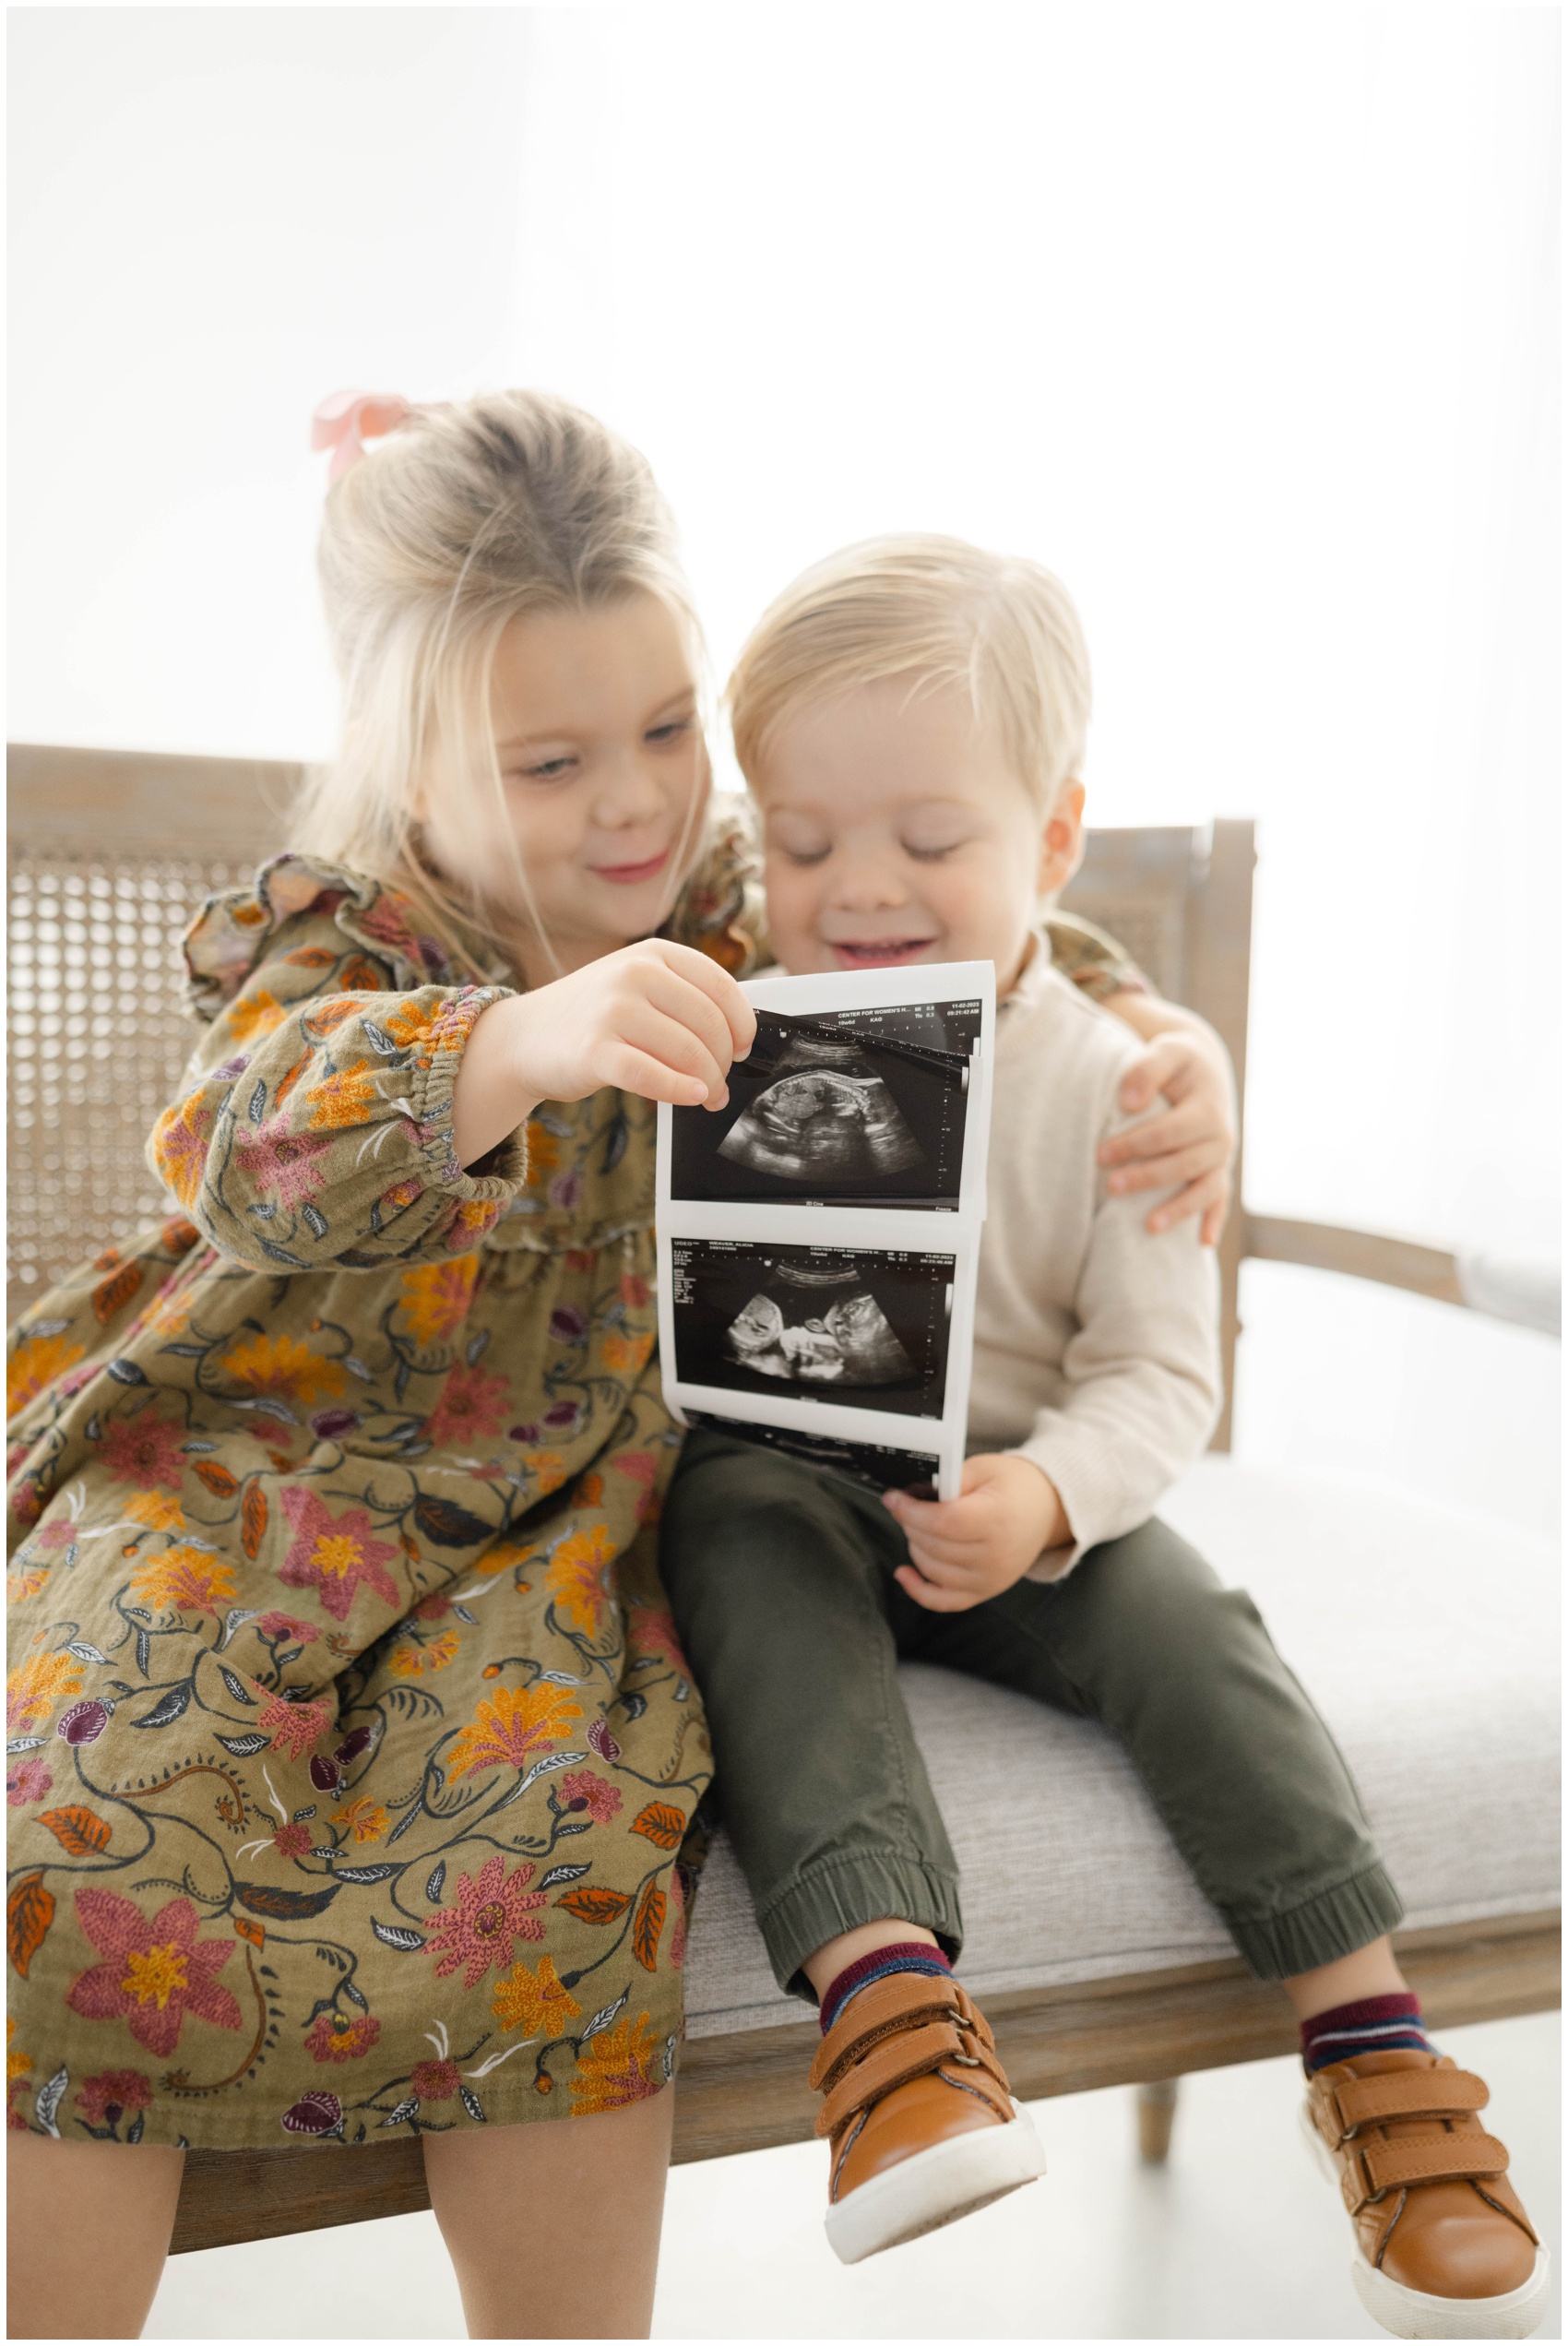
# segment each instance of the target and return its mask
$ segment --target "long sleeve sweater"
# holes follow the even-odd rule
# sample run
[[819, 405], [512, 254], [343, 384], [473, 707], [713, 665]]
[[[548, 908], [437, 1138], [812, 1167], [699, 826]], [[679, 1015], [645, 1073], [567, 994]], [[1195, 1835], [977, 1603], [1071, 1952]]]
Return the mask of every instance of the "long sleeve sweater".
[[1196, 1219], [1155, 1237], [1143, 1225], [1156, 1197], [1147, 1191], [1114, 1197], [1096, 1160], [1100, 1141], [1134, 1122], [1118, 1109], [1118, 1084], [1142, 1044], [1054, 969], [1040, 943], [1018, 984], [999, 1006], [987, 1218], [980, 1252], [968, 1447], [1016, 1452], [1038, 1463], [1058, 1490], [1073, 1533], [1071, 1545], [1046, 1552], [1030, 1577], [1059, 1578], [1087, 1548], [1137, 1528], [1206, 1444], [1221, 1399], [1215, 1256], [1200, 1246]]

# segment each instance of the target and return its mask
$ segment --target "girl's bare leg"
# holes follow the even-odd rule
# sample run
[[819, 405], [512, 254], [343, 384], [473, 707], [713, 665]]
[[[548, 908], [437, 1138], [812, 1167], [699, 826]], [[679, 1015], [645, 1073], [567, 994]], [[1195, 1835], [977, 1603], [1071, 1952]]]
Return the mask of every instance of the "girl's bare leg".
[[173, 2226], [185, 2154], [167, 2146], [129, 2146], [96, 2141], [64, 2141], [13, 2132], [7, 2137], [7, 2333], [11, 2338], [132, 2339], [139, 2337], [159, 2284]]
[[576, 2339], [647, 2337], [650, 2325], [672, 2123], [673, 2086], [617, 2111], [560, 2122], [537, 2123], [422, 2138], [431, 2201], [457, 2272], [470, 2338]]

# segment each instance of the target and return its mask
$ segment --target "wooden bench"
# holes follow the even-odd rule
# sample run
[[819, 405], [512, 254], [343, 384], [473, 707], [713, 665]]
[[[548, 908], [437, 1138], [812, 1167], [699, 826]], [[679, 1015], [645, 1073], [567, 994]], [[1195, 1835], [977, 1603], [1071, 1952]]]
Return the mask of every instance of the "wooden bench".
[[[120, 1242], [162, 1209], [140, 1153], [147, 1130], [175, 1087], [192, 1036], [180, 1002], [177, 939], [209, 890], [236, 882], [282, 841], [299, 768], [284, 765], [12, 745], [10, 775], [11, 1040], [9, 1316], [93, 1246]], [[1016, 2092], [1028, 2099], [1125, 2082], [1143, 2086], [1139, 2123], [1146, 2156], [1163, 2156], [1179, 2074], [1292, 2051], [1296, 2034], [1284, 1999], [1229, 1958], [1175, 1962], [1168, 1950], [1152, 1967], [1103, 1953], [1085, 1967], [1096, 1975], [984, 1993]], [[1168, 995], [1200, 1011], [1226, 1039], [1244, 1093], [1253, 846], [1251, 823], [1220, 821], [1209, 827], [1094, 832], [1067, 903], [1119, 936]], [[417, 2141], [356, 2149], [303, 2147], [189, 2155], [173, 2244], [176, 2252], [407, 2212], [428, 2205]], [[780, 2004], [779, 2015], [699, 2013], [683, 2058], [675, 2121], [675, 2158], [701, 2159], [805, 2138], [815, 2111], [803, 2081], [815, 2023]], [[1531, 1904], [1515, 1887], [1420, 1926], [1400, 1936], [1401, 1959], [1437, 2027], [1548, 2009], [1558, 2004], [1559, 1921], [1554, 1877]], [[1227, 1395], [1233, 1380], [1240, 1264], [1248, 1256], [1360, 1278], [1544, 1328], [1552, 1306], [1546, 1288], [1408, 1241], [1236, 1211], [1221, 1246]], [[693, 1934], [693, 1979], [701, 1972], [707, 1893], [706, 1883]], [[1213, 1447], [1229, 1448], [1229, 1401]]]

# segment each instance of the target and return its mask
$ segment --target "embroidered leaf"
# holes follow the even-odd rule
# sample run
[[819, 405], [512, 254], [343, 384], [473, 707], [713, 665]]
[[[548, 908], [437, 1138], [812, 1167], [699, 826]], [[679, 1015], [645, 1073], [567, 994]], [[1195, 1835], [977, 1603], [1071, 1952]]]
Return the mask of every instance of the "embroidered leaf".
[[188, 1679], [172, 1686], [151, 1710], [132, 1723], [138, 1729], [158, 1729], [172, 1723], [180, 1718], [188, 1707], [192, 1697], [192, 1681]]
[[94, 1645], [86, 1640], [75, 1640], [67, 1646], [66, 1650], [77, 1659], [86, 1661], [107, 1664], [109, 1658]]
[[303, 1259], [263, 1237], [260, 1242], [263, 1252], [270, 1258], [285, 1265], [291, 1269], [305, 1269], [310, 1266]]
[[218, 1447], [217, 1443], [201, 1439], [193, 1439], [181, 1446], [183, 1454], [195, 1456], [214, 1452]]
[[612, 1171], [620, 1161], [628, 1145], [629, 1128], [627, 1119], [619, 1112], [612, 1120], [608, 1129], [601, 1169], [606, 1173]]
[[429, 1876], [425, 1888], [425, 1897], [431, 1904], [438, 1904], [444, 1889], [446, 1869], [445, 1861], [440, 1861], [434, 1867]]
[[8, 1740], [6, 1745], [6, 1755], [14, 1755], [41, 1747], [47, 1739], [41, 1736], [26, 1736]]
[[415, 1931], [384, 1924], [373, 1916], [371, 1920], [374, 1933], [381, 1942], [400, 1951], [422, 1951], [426, 1943], [422, 1935]]
[[622, 1748], [601, 1718], [593, 1721], [588, 1731], [587, 1739], [592, 1749], [608, 1764], [614, 1764], [622, 1756]]
[[138, 2112], [127, 2130], [126, 2140], [129, 2144], [138, 2143], [142, 2138], [145, 2126], [145, 2113]]
[[100, 1323], [106, 1323], [136, 1294], [142, 1282], [142, 1273], [138, 1264], [130, 1261], [104, 1280], [94, 1289], [91, 1300], [94, 1313]]
[[628, 2000], [629, 1989], [623, 1991], [613, 2003], [602, 2008], [591, 2018], [583, 2032], [581, 2042], [584, 2042], [611, 2027]]
[[399, 1867], [392, 1864], [379, 1864], [362, 1867], [337, 1867], [336, 1879], [359, 1886], [369, 1885], [382, 1881], [400, 1871]]
[[492, 1537], [491, 1527], [471, 1512], [451, 1501], [425, 1495], [414, 1502], [413, 1516], [417, 1528], [433, 1545], [449, 1548], [461, 1548], [484, 1542]]
[[578, 1750], [548, 1755], [535, 1763], [498, 1806], [503, 1808], [519, 1798], [540, 1777], [582, 1762], [588, 1755]]
[[469, 1342], [466, 1349], [466, 1363], [470, 1367], [475, 1366], [489, 1344], [491, 1330], [485, 1328], [477, 1333]]
[[335, 1880], [325, 1890], [306, 1892], [279, 1888], [258, 1883], [234, 1883], [234, 1896], [251, 1911], [278, 1921], [306, 1919], [323, 1912], [338, 1894], [338, 1885]]
[[603, 1888], [589, 1887], [571, 1890], [554, 1901], [557, 1906], [570, 1911], [580, 1921], [597, 1926], [606, 1926], [617, 1921], [632, 1903], [631, 1895]]
[[647, 1839], [659, 1848], [669, 1851], [676, 1849], [683, 1839], [686, 1828], [685, 1819], [681, 1811], [670, 1804], [652, 1802], [646, 1805], [631, 1826], [631, 1830]]
[[56, 2121], [56, 2114], [69, 2081], [67, 2067], [61, 2066], [39, 2090], [35, 2098], [35, 2114], [37, 2121], [51, 2137], [59, 2139], [59, 2130]]
[[74, 1804], [41, 1813], [37, 1821], [53, 1834], [69, 1855], [77, 1857], [103, 1851], [110, 1841], [112, 1828], [106, 1821], [86, 1806]]
[[258, 1079], [253, 1089], [247, 1106], [248, 1116], [253, 1125], [260, 1125], [264, 1118], [267, 1102], [267, 1085], [264, 1079]]
[[328, 1225], [327, 1220], [314, 1205], [304, 1202], [301, 1209], [302, 1217], [316, 1237], [323, 1238], [328, 1234]]
[[486, 2114], [477, 2096], [466, 2086], [459, 2086], [459, 2097], [468, 2114], [478, 2123], [487, 2123]]
[[19, 1877], [11, 1889], [7, 1901], [7, 1945], [10, 1959], [19, 1977], [27, 1979], [30, 1960], [41, 1947], [53, 1922], [55, 1909], [53, 1897], [44, 1885], [42, 1870]]
[[236, 1916], [232, 1918], [235, 1934], [259, 1949], [264, 1947], [266, 1943], [266, 1933], [264, 1925], [244, 1916]]
[[151, 1650], [149, 1632], [144, 1627], [139, 1626], [136, 1630], [135, 1646], [137, 1667], [144, 1679], [148, 1675]]
[[541, 1891], [559, 1885], [581, 1879], [591, 1868], [587, 1864], [561, 1864], [549, 1870], [541, 1879], [539, 1887]]
[[345, 1355], [342, 1364], [361, 1381], [368, 1383], [374, 1382], [373, 1373], [361, 1359], [352, 1355]]
[[232, 1698], [247, 1707], [255, 1707], [255, 1697], [248, 1692], [241, 1680], [226, 1667], [220, 1665], [220, 1673]]
[[142, 1384], [147, 1381], [143, 1372], [136, 1363], [125, 1358], [118, 1358], [107, 1364], [107, 1373], [119, 1383], [131, 1387]]
[[641, 1718], [647, 1709], [647, 1697], [639, 1692], [633, 1692], [621, 1697], [621, 1706], [625, 1722], [630, 1723]]
[[381, 2124], [382, 2130], [416, 2119], [421, 2104], [419, 2095], [410, 2095], [400, 2102]]
[[268, 1507], [266, 1496], [260, 1486], [253, 1483], [246, 1491], [242, 1508], [241, 1519], [242, 1545], [247, 1557], [255, 1559], [268, 1522]]
[[216, 1739], [232, 1756], [242, 1758], [252, 1757], [266, 1746], [270, 1739], [263, 1733], [254, 1733], [232, 1737], [220, 1736]]
[[657, 1970], [657, 1952], [666, 1916], [667, 1903], [665, 1893], [651, 1879], [646, 1887], [639, 1900], [633, 1928], [633, 1951], [637, 1961], [649, 1972]]
[[239, 1488], [238, 1480], [229, 1470], [214, 1460], [197, 1459], [193, 1466], [194, 1472], [208, 1489], [220, 1498], [232, 1497]]

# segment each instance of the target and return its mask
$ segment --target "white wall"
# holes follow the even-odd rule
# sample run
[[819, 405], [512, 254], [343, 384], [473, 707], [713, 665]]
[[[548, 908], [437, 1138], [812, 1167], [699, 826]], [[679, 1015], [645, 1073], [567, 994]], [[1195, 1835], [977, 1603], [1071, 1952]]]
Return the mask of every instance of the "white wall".
[[[1247, 1185], [1255, 1207], [1544, 1253], [1556, 1243], [1556, 10], [1154, 5], [848, 5], [19, 11], [13, 13], [13, 737], [309, 756], [328, 743], [332, 706], [309, 579], [323, 464], [303, 453], [310, 406], [345, 382], [432, 397], [517, 378], [552, 384], [601, 411], [646, 447], [678, 508], [720, 668], [757, 608], [807, 558], [873, 529], [941, 526], [1047, 559], [1078, 596], [1097, 660], [1090, 816], [1110, 823], [1253, 813], [1262, 826]], [[1435, 1376], [1416, 1306], [1334, 1289], [1310, 1305], [1288, 1275], [1259, 1286], [1240, 1407], [1243, 1444], [1382, 1468], [1538, 1520], [1550, 1503], [1550, 1445], [1518, 1434], [1548, 1420], [1557, 1354], [1532, 1337], [1450, 1329], [1476, 1374]], [[1334, 1403], [1307, 1318], [1324, 1310], [1383, 1397]]]

